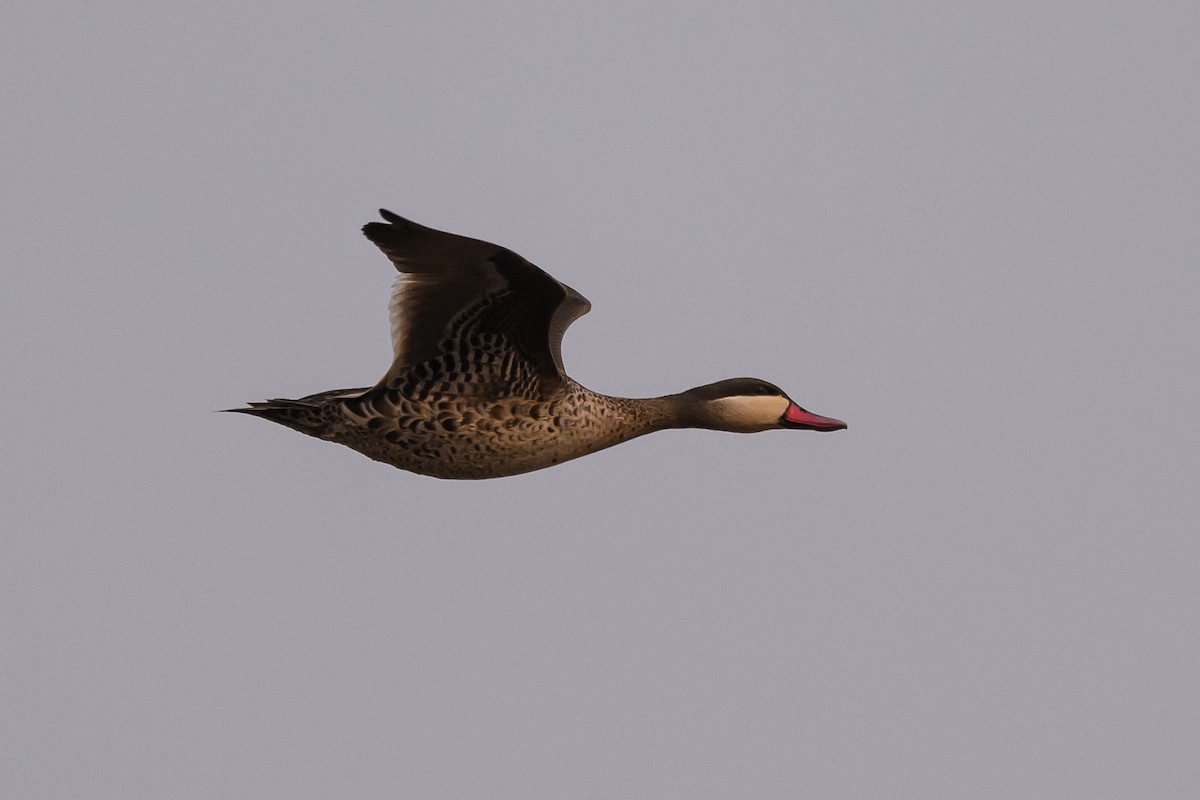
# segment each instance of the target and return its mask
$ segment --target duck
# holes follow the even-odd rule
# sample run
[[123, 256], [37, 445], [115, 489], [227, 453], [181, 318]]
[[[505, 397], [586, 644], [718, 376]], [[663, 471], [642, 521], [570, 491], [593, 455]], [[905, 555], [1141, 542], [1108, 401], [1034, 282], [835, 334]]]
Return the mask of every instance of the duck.
[[398, 271], [389, 306], [394, 361], [373, 387], [324, 391], [296, 399], [274, 399], [225, 410], [260, 417], [316, 438], [347, 446], [372, 459], [413, 473], [445, 479], [486, 479], [515, 475], [550, 467], [663, 429], [691, 428], [747, 433], [778, 429], [830, 432], [847, 428], [846, 422], [806, 411], [774, 383], [754, 378], [731, 378], [662, 397], [630, 398], [605, 395], [586, 388], [566, 375], [560, 350], [568, 326], [592, 308], [588, 299], [506, 247], [426, 227], [381, 208], [382, 221], [367, 222], [361, 232], [387, 256]]

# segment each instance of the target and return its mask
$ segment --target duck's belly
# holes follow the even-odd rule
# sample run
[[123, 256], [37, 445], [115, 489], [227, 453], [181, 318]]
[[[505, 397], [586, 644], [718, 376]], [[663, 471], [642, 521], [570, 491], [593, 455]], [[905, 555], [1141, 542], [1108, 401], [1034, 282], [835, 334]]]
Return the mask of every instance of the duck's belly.
[[377, 417], [353, 424], [332, 438], [372, 458], [415, 473], [449, 479], [480, 479], [514, 475], [552, 466], [630, 439], [632, 434], [611, 413], [582, 413], [558, 404], [511, 401], [421, 413], [402, 413], [391, 419]]

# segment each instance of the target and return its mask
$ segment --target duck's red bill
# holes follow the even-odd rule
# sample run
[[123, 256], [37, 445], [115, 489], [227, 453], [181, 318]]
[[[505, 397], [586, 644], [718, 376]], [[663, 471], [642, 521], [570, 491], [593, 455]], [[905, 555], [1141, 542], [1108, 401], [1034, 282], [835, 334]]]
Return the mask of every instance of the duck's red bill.
[[840, 420], [820, 416], [807, 411], [795, 404], [791, 403], [780, 420], [786, 427], [822, 431], [831, 431], [848, 428], [847, 424]]

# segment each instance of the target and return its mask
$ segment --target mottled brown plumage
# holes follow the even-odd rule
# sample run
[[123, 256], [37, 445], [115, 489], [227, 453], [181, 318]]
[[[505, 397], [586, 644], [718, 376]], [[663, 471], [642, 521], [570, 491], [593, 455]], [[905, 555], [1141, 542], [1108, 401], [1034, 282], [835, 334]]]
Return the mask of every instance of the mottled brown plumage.
[[362, 232], [390, 258], [399, 272], [391, 305], [394, 363], [373, 388], [328, 391], [296, 400], [274, 400], [230, 410], [263, 417], [316, 437], [344, 444], [376, 460], [417, 473], [443, 478], [479, 479], [516, 474], [551, 466], [663, 428], [692, 427], [748, 432], [773, 428], [840, 429], [846, 424], [803, 411], [773, 384], [750, 378], [730, 379], [666, 397], [639, 399], [611, 397], [587, 390], [564, 374], [560, 342], [568, 325], [591, 308], [585, 298], [510, 250], [486, 242], [430, 229], [381, 209], [386, 223], [368, 222]]

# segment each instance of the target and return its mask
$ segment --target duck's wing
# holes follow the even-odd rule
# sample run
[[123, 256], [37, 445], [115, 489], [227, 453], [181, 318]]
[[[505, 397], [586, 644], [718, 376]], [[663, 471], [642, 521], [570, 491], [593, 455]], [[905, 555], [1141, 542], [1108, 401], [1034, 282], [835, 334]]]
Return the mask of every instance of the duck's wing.
[[387, 255], [400, 273], [394, 285], [390, 306], [394, 362], [378, 386], [393, 388], [411, 369], [431, 360], [458, 357], [470, 359], [486, 350], [491, 357], [507, 349], [524, 374], [535, 376], [547, 390], [561, 384], [565, 376], [561, 356], [561, 339], [570, 323], [591, 309], [588, 300], [512, 251], [494, 244], [428, 228], [381, 209], [380, 214], [387, 222], [369, 222], [363, 228], [363, 233]]

